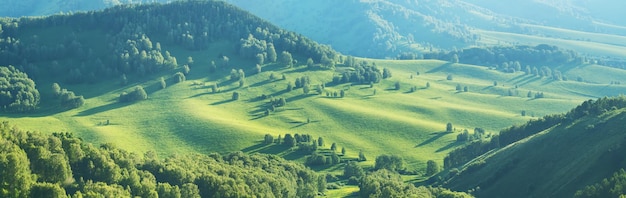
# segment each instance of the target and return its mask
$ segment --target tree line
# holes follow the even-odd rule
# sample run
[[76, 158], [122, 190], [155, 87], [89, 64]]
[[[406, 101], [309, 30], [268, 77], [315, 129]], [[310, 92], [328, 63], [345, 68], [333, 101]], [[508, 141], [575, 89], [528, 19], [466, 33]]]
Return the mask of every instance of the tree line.
[[[572, 122], [586, 116], [596, 116], [609, 111], [619, 109], [626, 108], [626, 96], [618, 96], [614, 97], [606, 97], [595, 100], [590, 100], [586, 101], [564, 114], [547, 115], [541, 118], [529, 121], [522, 125], [514, 126], [501, 130], [498, 135], [493, 135], [490, 141], [475, 141], [463, 147], [451, 151], [444, 159], [444, 168], [448, 169], [460, 166], [481, 155], [493, 149], [497, 149], [536, 134], [559, 124]], [[589, 126], [589, 130], [593, 130], [593, 126]]]
[[46, 135], [38, 132], [24, 132], [4, 121], [0, 126], [0, 197], [63, 197], [67, 195], [77, 197], [262, 197], [266, 196], [277, 197], [314, 197], [326, 188], [325, 178], [300, 164], [287, 161], [277, 156], [258, 154], [249, 155], [239, 152], [222, 155], [214, 153], [209, 155], [191, 154], [159, 158], [153, 151], [140, 155], [119, 149], [112, 144], [104, 144], [98, 147], [87, 143], [69, 133], [55, 133]]
[[[236, 43], [234, 47], [242, 57], [272, 62], [277, 62], [277, 52], [297, 53], [325, 66], [330, 66], [339, 58], [339, 54], [327, 46], [319, 44], [301, 35], [281, 29], [245, 11], [220, 1], [185, 1], [166, 4], [133, 4], [116, 6], [105, 10], [53, 15], [46, 17], [35, 17], [15, 19], [7, 18], [0, 20], [3, 32], [0, 36], [0, 62], [24, 67], [23, 71], [33, 76], [44, 75], [43, 70], [53, 70], [57, 73], [64, 73], [66, 83], [83, 83], [118, 77], [124, 74], [134, 74], [143, 75], [178, 67], [178, 60], [161, 45], [178, 46], [192, 50], [206, 49], [217, 41], [226, 40]], [[24, 39], [23, 32], [50, 28], [54, 26], [65, 28], [68, 32], [53, 36], [54, 42], [41, 42], [38, 35], [32, 35], [34, 39]], [[98, 32], [94, 34], [102, 43], [93, 44], [93, 40], [83, 39], [84, 29]], [[71, 59], [77, 63], [65, 64], [56, 60]], [[165, 38], [161, 43], [151, 41], [153, 37]], [[53, 62], [50, 67], [49, 62]]]

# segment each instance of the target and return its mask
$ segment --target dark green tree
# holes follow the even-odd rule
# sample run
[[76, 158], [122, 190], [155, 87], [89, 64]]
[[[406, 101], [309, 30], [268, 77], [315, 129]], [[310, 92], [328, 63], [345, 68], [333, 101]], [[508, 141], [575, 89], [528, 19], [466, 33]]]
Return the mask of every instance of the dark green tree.
[[433, 160], [428, 160], [427, 163], [426, 174], [427, 176], [431, 176], [439, 172], [440, 170], [440, 169], [437, 163]]

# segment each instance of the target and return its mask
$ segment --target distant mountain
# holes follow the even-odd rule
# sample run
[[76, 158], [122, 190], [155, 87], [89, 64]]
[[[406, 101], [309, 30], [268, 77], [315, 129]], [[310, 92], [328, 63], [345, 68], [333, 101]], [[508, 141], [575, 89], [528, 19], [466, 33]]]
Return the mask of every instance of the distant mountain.
[[98, 10], [117, 5], [135, 3], [160, 2], [165, 2], [167, 1], [145, 0], [92, 0], [88, 1], [72, 0], [52, 0], [48, 1], [36, 0], [21, 0], [17, 1], [13, 0], [0, 0], [0, 2], [3, 6], [0, 7], [0, 16], [14, 17], [31, 16], [38, 16], [56, 14], [62, 12], [70, 12], [83, 11]]
[[[571, 34], [565, 30], [618, 35], [626, 36], [626, 23], [621, 18], [620, 9], [626, 6], [626, 2], [611, 0], [592, 1], [588, 0], [518, 0], [506, 1], [484, 0], [431, 0], [427, 1], [405, 0], [357, 0], [335, 1], [330, 0], [308, 1], [271, 0], [260, 3], [253, 0], [225, 0], [273, 23], [285, 29], [300, 33], [321, 43], [331, 45], [340, 52], [351, 55], [377, 58], [394, 57], [407, 52], [415, 53], [426, 52], [439, 49], [450, 50], [479, 45], [497, 45], [511, 43], [539, 44], [538, 43], [500, 35], [494, 37], [493, 32], [502, 33], [511, 33], [536, 36], [540, 38], [557, 38], [569, 40], [586, 40], [599, 42], [589, 35]], [[20, 1], [0, 0], [3, 5], [0, 9], [0, 16], [8, 16], [12, 17], [48, 15], [63, 12], [70, 12], [101, 9], [116, 5], [134, 3], [169, 2], [165, 0], [101, 0], [88, 2], [75, 0], [65, 1], [50, 1], [28, 0]], [[616, 44], [611, 41], [605, 41], [601, 39], [600, 43]]]
[[371, 57], [392, 57], [405, 51], [427, 51], [438, 48], [450, 50], [475, 45], [488, 45], [519, 42], [512, 38], [495, 38], [499, 41], [495, 44], [492, 38], [488, 38], [481, 30], [513, 33], [574, 39], [568, 36], [546, 31], [542, 26], [575, 30], [588, 32], [626, 35], [626, 28], [620, 18], [618, 7], [623, 7], [624, 2], [605, 0], [600, 2], [584, 0], [569, 0], [553, 1], [531, 0], [500, 1], [486, 0], [448, 0], [426, 1], [394, 0], [310, 1], [296, 2], [285, 0], [276, 0], [259, 3], [249, 0], [229, 0], [227, 1], [243, 8], [284, 28], [301, 33], [322, 43], [329, 44], [344, 54]]
[[[621, 169], [626, 168], [626, 160], [623, 156], [626, 152], [626, 134], [623, 130], [623, 124], [626, 119], [626, 98], [622, 97], [604, 98], [595, 101], [587, 101], [571, 111], [567, 114], [554, 116], [538, 121], [531, 121], [526, 126], [518, 127], [512, 127], [507, 135], [500, 135], [500, 142], [504, 147], [496, 151], [489, 152], [475, 159], [461, 168], [459, 173], [451, 174], [452, 178], [443, 185], [455, 190], [468, 191], [474, 191], [476, 196], [483, 197], [573, 197], [576, 192], [587, 186], [601, 181]], [[517, 137], [539, 128], [537, 134], [508, 145], [504, 142], [512, 137]], [[625, 193], [618, 190], [617, 193]]]

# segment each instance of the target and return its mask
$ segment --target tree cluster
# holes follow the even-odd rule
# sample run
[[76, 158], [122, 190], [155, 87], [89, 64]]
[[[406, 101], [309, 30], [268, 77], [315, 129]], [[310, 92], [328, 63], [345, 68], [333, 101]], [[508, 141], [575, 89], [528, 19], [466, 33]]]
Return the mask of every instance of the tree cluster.
[[126, 93], [128, 92], [122, 92], [119, 97], [119, 102], [133, 102], [147, 99], [147, 97], [148, 97], [146, 92], [142, 86], [136, 86], [133, 90], [133, 91]]
[[[334, 76], [332, 80], [333, 84], [347, 83], [352, 82], [350, 83], [361, 84], [378, 83], [384, 78], [383, 75], [375, 63], [366, 61], [358, 62], [355, 61], [348, 63], [352, 65], [346, 65], [352, 68], [345, 71], [340, 75]], [[391, 76], [390, 70], [386, 69], [387, 73], [387, 78]]]
[[53, 83], [52, 88], [54, 94], [60, 101], [60, 105], [65, 108], [77, 108], [81, 106], [85, 103], [85, 100], [83, 96], [76, 96], [75, 93], [66, 89], [61, 89], [60, 85], [57, 83]]
[[465, 193], [457, 192], [453, 192], [447, 189], [436, 187], [423, 187], [425, 186], [416, 187], [412, 184], [406, 184], [398, 173], [386, 169], [382, 169], [364, 176], [361, 180], [359, 186], [360, 190], [359, 193], [360, 197], [367, 198], [376, 198], [399, 197], [456, 197], [463, 198], [472, 196]]
[[455, 51], [447, 52], [437, 52], [424, 54], [424, 59], [435, 59], [448, 61], [450, 60], [467, 64], [494, 66], [499, 70], [505, 72], [513, 72], [524, 71], [529, 74], [531, 65], [536, 68], [548, 65], [556, 66], [574, 62], [580, 63], [584, 57], [571, 50], [561, 49], [555, 46], [541, 44], [536, 46], [506, 46], [484, 47], [477, 47]]
[[6, 66], [0, 66], [0, 107], [2, 111], [9, 112], [24, 112], [34, 110], [40, 102], [40, 95], [33, 80], [30, 79], [27, 74], [24, 73], [12, 66], [4, 67]]
[[151, 151], [142, 156], [119, 149], [111, 144], [104, 144], [99, 147], [88, 144], [68, 133], [56, 133], [48, 135], [34, 132], [24, 132], [4, 122], [0, 126], [0, 197], [63, 197], [69, 195], [75, 197], [267, 197], [314, 197], [325, 190], [326, 179], [300, 164], [287, 161], [277, 156], [260, 154], [248, 155], [241, 152], [232, 153], [222, 156], [218, 154], [202, 155], [197, 154], [181, 155], [160, 159]]

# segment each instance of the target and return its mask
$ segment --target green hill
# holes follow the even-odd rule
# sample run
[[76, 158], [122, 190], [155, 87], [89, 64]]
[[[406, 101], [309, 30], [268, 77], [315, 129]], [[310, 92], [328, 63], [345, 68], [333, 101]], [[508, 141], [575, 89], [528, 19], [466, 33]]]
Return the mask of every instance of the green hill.
[[[309, 134], [315, 139], [322, 137], [325, 143], [321, 148], [328, 150], [332, 142], [347, 149], [345, 159], [356, 159], [360, 150], [370, 159], [382, 154], [396, 153], [407, 161], [409, 171], [423, 172], [427, 160], [442, 162], [447, 153], [466, 143], [456, 141], [457, 135], [465, 129], [483, 128], [487, 133], [485, 138], [510, 125], [522, 123], [532, 118], [565, 111], [586, 99], [623, 94], [624, 86], [615, 82], [626, 76], [625, 71], [596, 65], [568, 65], [571, 70], [562, 70], [564, 77], [589, 79], [584, 81], [560, 81], [519, 72], [506, 73], [483, 66], [461, 64], [432, 60], [399, 61], [395, 60], [356, 59], [338, 54], [327, 46], [320, 45], [303, 36], [280, 29], [246, 12], [221, 2], [180, 2], [164, 5], [143, 5], [121, 6], [101, 11], [37, 18], [6, 19], [2, 21], [2, 63], [14, 65], [34, 79], [41, 94], [41, 101], [37, 110], [19, 114], [3, 113], [0, 118], [16, 123], [26, 130], [48, 133], [70, 131], [90, 143], [112, 143], [128, 151], [139, 153], [154, 151], [163, 156], [175, 154], [244, 151], [276, 154], [291, 160], [305, 161], [304, 155], [282, 146], [263, 144], [266, 133], [274, 137], [298, 134]], [[84, 99], [84, 105], [74, 108], [62, 107], [52, 88], [54, 82]], [[129, 103], [119, 101], [120, 95], [134, 90], [140, 85], [147, 93], [147, 99]], [[288, 84], [296, 85], [295, 80], [306, 76], [309, 92], [305, 94], [303, 88], [286, 91]], [[296, 61], [271, 60], [272, 49], [283, 58], [283, 51], [289, 52]], [[281, 98], [285, 99], [287, 105], [274, 107], [274, 111], [266, 111]], [[370, 85], [364, 78], [365, 73], [381, 82]], [[393, 75], [389, 78], [379, 79], [386, 67]], [[456, 129], [445, 133], [446, 123], [452, 123]], [[246, 75], [245, 80], [233, 80], [240, 74], [239, 69]], [[179, 82], [180, 73], [186, 73], [185, 81]], [[456, 86], [467, 87], [467, 91], [457, 91]], [[234, 91], [238, 93], [238, 100], [232, 100]], [[372, 165], [374, 160], [368, 160], [363, 165]], [[333, 172], [339, 169], [321, 167]], [[325, 86], [319, 95], [316, 89]], [[333, 96], [343, 92], [345, 97]], [[211, 91], [218, 84], [218, 92]], [[314, 63], [307, 65], [309, 57]]]
[[[444, 185], [452, 189], [463, 191], [472, 190], [476, 196], [495, 197], [503, 196], [510, 197], [530, 197], [534, 196], [545, 197], [573, 197], [574, 193], [586, 186], [601, 182], [604, 178], [608, 178], [615, 172], [625, 167], [623, 156], [625, 150], [623, 144], [625, 137], [622, 129], [626, 113], [624, 109], [624, 96], [614, 98], [603, 98], [594, 102], [590, 101], [584, 103], [562, 117], [560, 121], [547, 126], [548, 129], [524, 139], [481, 156], [462, 168], [460, 173], [452, 176]], [[618, 190], [613, 193], [624, 194]]]

